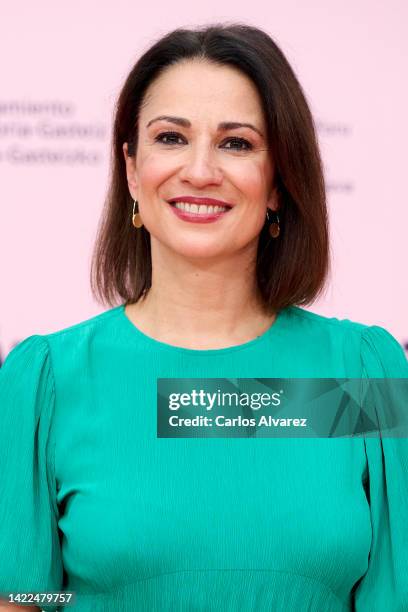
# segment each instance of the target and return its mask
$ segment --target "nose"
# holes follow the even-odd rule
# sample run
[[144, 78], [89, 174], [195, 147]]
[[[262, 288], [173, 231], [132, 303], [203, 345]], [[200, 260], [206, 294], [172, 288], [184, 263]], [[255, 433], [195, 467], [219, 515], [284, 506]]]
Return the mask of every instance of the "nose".
[[186, 158], [182, 168], [179, 174], [181, 180], [185, 180], [198, 187], [204, 186], [210, 183], [215, 184], [220, 184], [222, 180], [222, 172], [218, 165], [216, 157], [216, 153], [208, 144], [200, 143], [195, 146], [191, 146], [190, 150], [185, 152]]

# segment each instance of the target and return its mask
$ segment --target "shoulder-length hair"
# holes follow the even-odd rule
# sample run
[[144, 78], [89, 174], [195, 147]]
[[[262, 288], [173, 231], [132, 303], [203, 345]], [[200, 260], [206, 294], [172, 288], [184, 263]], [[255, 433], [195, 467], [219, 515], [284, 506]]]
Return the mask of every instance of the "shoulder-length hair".
[[127, 141], [129, 155], [136, 155], [139, 111], [147, 88], [167, 67], [189, 58], [205, 59], [216, 64], [238, 68], [253, 81], [259, 92], [266, 120], [268, 145], [275, 165], [275, 182], [279, 195], [279, 217], [281, 232], [278, 238], [270, 238], [267, 222], [260, 231], [256, 263], [256, 277], [259, 294], [267, 311], [276, 312], [290, 305], [304, 305], [313, 302], [324, 288], [329, 269], [328, 219], [323, 168], [313, 118], [301, 86], [283, 53], [269, 35], [258, 28], [238, 23], [223, 23], [192, 29], [178, 28], [158, 40], [138, 60], [127, 77], [117, 100], [113, 128], [110, 184], [99, 226], [91, 264], [91, 290], [98, 301], [112, 306], [119, 300], [132, 304], [150, 289], [152, 277], [150, 235], [144, 226], [136, 231], [131, 222], [133, 201], [128, 188], [125, 161], [122, 146]]

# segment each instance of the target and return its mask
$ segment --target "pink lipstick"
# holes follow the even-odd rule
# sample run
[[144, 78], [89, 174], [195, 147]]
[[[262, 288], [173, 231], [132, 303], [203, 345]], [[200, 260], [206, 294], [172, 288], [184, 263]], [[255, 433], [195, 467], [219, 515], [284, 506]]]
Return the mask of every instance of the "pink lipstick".
[[[220, 218], [229, 212], [233, 206], [232, 204], [219, 200], [211, 198], [200, 198], [192, 196], [180, 196], [169, 199], [168, 202], [175, 214], [182, 220], [197, 223], [204, 223], [213, 222]], [[191, 204], [195, 204], [199, 207], [200, 205], [225, 207], [226, 209], [221, 211], [203, 212], [194, 212], [185, 210], [180, 207], [177, 207], [177, 204], [185, 203]]]

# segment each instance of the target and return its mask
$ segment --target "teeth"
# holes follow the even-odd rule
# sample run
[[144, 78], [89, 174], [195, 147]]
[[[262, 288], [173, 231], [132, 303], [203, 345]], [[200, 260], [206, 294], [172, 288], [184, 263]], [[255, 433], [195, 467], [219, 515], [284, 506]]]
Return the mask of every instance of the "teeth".
[[182, 210], [189, 212], [200, 214], [210, 214], [216, 212], [223, 212], [229, 209], [227, 207], [220, 206], [216, 206], [210, 205], [212, 206], [203, 205], [191, 204], [184, 202], [174, 202], [174, 206]]

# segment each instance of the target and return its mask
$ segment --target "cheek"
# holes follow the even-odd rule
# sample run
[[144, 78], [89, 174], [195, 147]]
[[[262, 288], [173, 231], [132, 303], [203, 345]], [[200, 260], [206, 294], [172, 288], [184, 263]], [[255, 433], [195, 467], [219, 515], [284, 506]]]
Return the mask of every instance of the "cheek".
[[230, 168], [230, 179], [234, 181], [235, 186], [244, 194], [249, 198], [259, 199], [265, 198], [266, 184], [267, 186], [266, 166], [261, 162], [248, 160], [245, 164], [236, 165], [234, 168]]
[[148, 190], [159, 185], [166, 179], [169, 173], [170, 167], [169, 163], [166, 163], [162, 156], [153, 153], [146, 155], [140, 159], [138, 166], [138, 173], [140, 184], [143, 190]]

